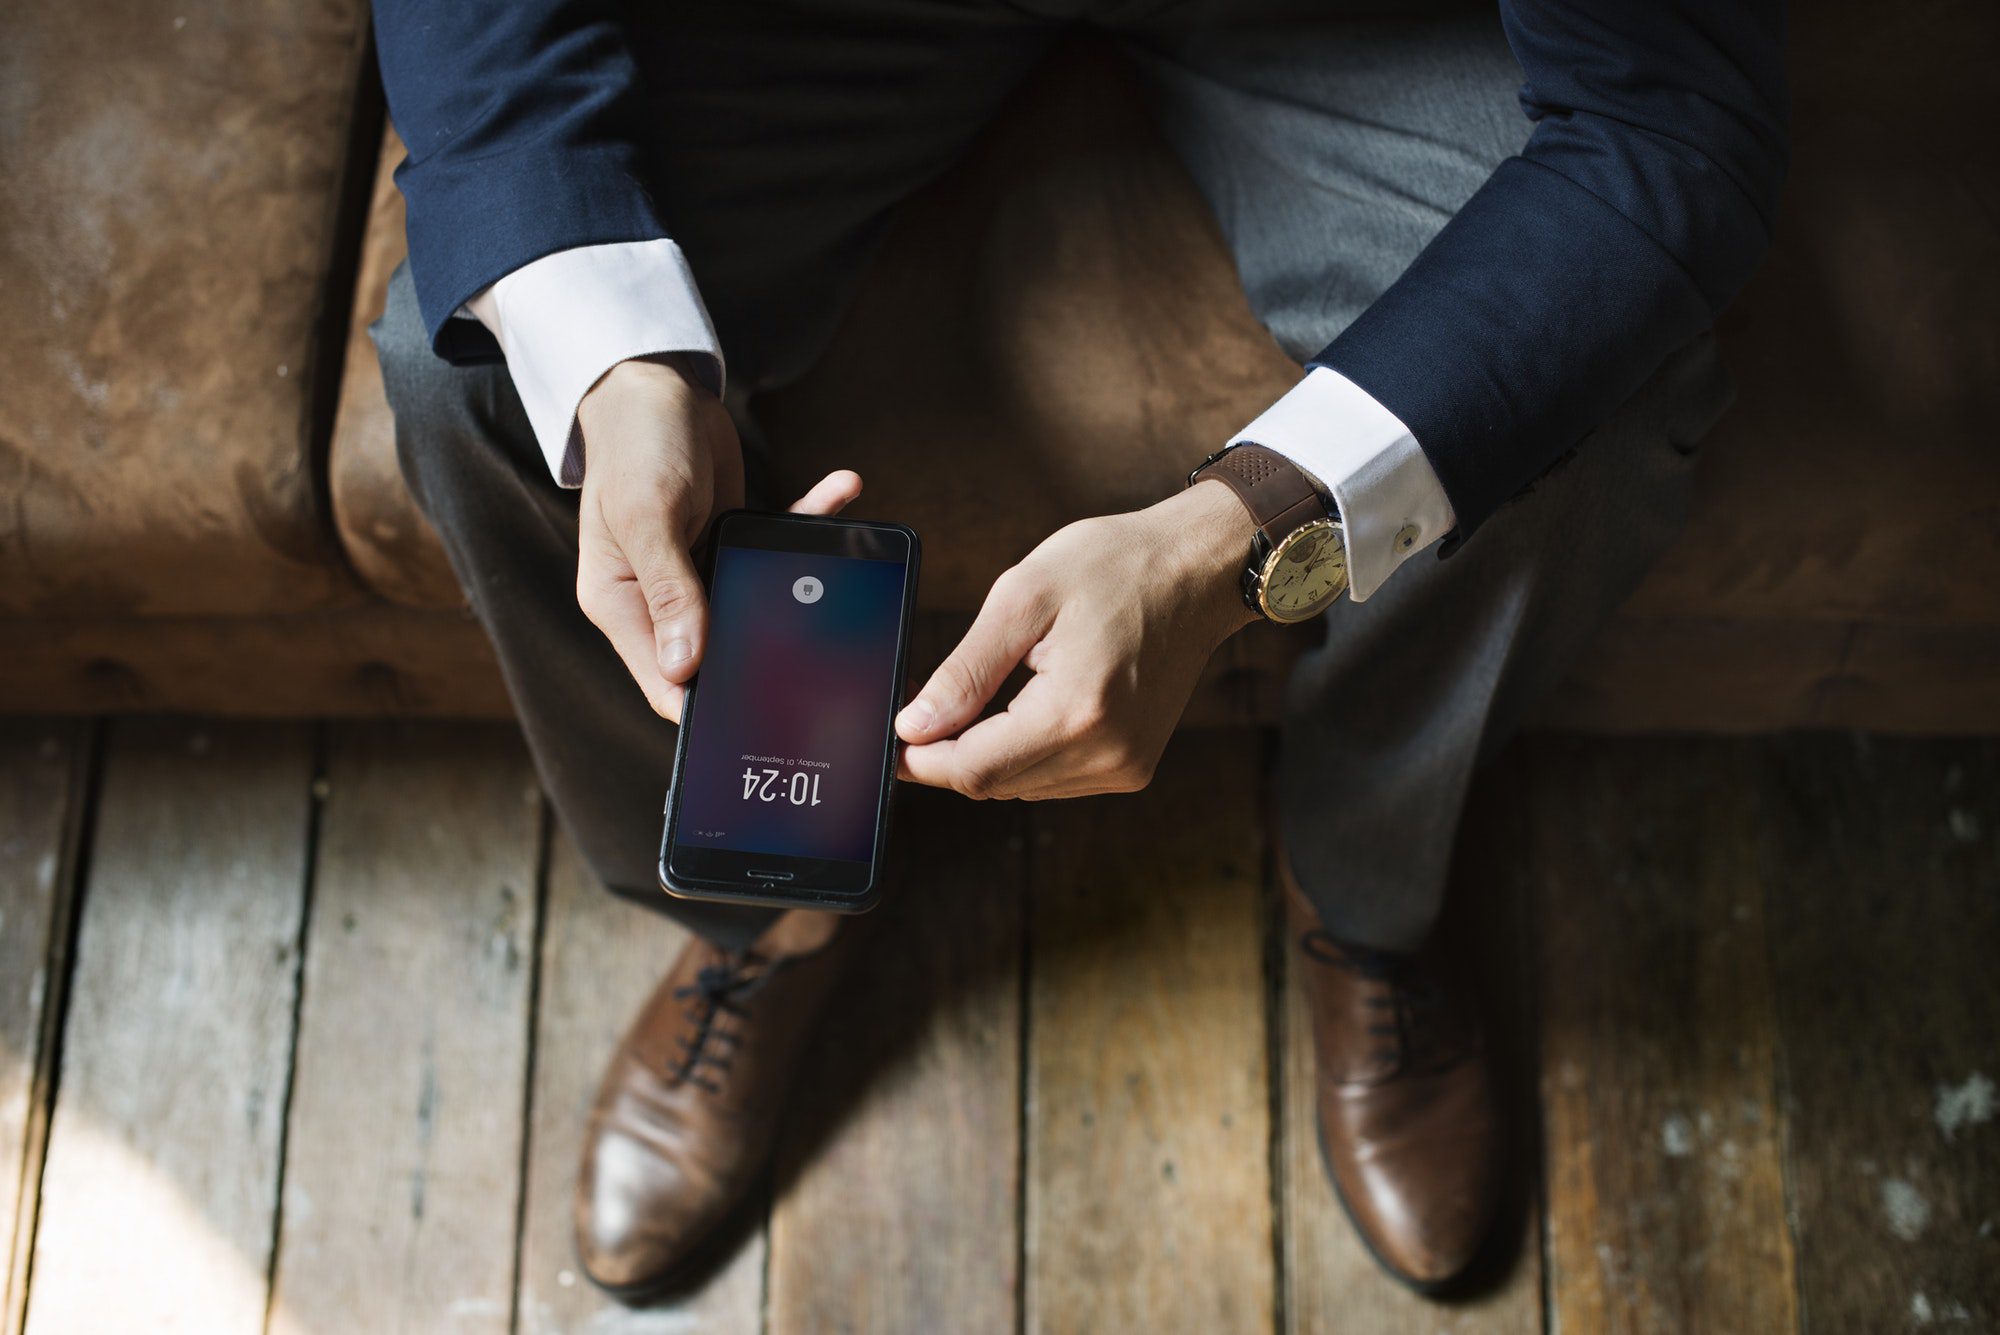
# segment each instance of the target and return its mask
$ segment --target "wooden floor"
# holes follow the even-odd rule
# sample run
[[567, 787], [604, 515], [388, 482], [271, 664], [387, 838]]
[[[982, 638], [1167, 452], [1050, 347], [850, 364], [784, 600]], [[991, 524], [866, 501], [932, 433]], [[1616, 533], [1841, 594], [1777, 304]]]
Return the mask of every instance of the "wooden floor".
[[1264, 739], [1241, 733], [1184, 736], [1147, 795], [1027, 808], [918, 797], [901, 815], [903, 874], [861, 978], [828, 1024], [794, 1114], [766, 1211], [723, 1267], [678, 1306], [634, 1315], [609, 1307], [574, 1270], [566, 1214], [581, 1111], [615, 1034], [680, 941], [667, 922], [600, 893], [551, 819], [514, 733], [493, 727], [144, 722], [0, 724], [0, 1236], [9, 1243], [4, 1331], [374, 1332], [1697, 1331], [2000, 1329], [2000, 983], [2000, 744], [1820, 737], [1743, 742], [1529, 739], [1481, 782], [1461, 850], [1452, 932], [1488, 976], [1492, 1023], [1513, 1072], [1518, 1198], [1480, 1296], [1453, 1307], [1424, 1304], [1375, 1272], [1328, 1195], [1315, 1154], [1304, 1019], [1279, 937], [1260, 793]]

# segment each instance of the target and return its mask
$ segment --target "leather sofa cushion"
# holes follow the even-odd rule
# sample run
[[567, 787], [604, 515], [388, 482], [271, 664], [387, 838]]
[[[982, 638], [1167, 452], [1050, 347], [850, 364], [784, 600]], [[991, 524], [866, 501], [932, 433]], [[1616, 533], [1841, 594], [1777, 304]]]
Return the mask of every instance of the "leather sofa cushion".
[[1636, 615], [1793, 616], [1852, 623], [2000, 626], [2000, 315], [2000, 154], [1993, 150], [1992, 74], [2000, 43], [2000, 7], [1974, 0], [1923, 6], [1888, 6], [1845, 0], [1792, 13], [1793, 163], [1771, 256], [1720, 330], [1739, 400], [1705, 447], [1697, 518], [1687, 540], [1659, 566], [1627, 610]]
[[335, 605], [363, 598], [343, 569], [314, 481], [313, 419], [331, 366], [321, 334], [331, 275], [345, 272], [337, 223], [366, 53], [366, 0], [193, 0], [167, 7], [126, 0], [11, 0], [0, 8], [0, 77], [7, 131], [0, 139], [0, 497], [0, 614], [51, 617], [263, 612]]
[[[2000, 625], [2000, 458], [1991, 437], [2000, 416], [2000, 355], [1990, 313], [2000, 307], [2000, 237], [1981, 201], [2000, 196], [1978, 115], [1948, 116], [2000, 26], [1991, 10], [1958, 5], [1945, 31], [1926, 13], [1847, 7], [1799, 16], [1795, 26], [1796, 164], [1773, 256], [1721, 330], [1741, 398], [1706, 444], [1699, 505], [1689, 531], [1632, 601], [1627, 618], [1719, 622]], [[863, 512], [912, 522], [926, 537], [925, 603], [969, 612], [996, 572], [1065, 520], [1148, 503], [1298, 375], [1249, 313], [1210, 214], [1119, 81], [1088, 63], [1042, 82], [959, 169], [910, 204], [826, 358], [804, 379], [759, 407], [784, 485], [797, 490], [830, 466], [857, 466], [869, 482]], [[450, 604], [455, 588], [395, 478], [373, 364], [349, 369], [355, 400], [332, 456], [341, 532], [363, 577], [389, 598], [425, 607]], [[402, 253], [393, 202], [380, 207], [364, 273], [379, 286]], [[1886, 37], [1892, 61], [1881, 69], [1867, 55]]]

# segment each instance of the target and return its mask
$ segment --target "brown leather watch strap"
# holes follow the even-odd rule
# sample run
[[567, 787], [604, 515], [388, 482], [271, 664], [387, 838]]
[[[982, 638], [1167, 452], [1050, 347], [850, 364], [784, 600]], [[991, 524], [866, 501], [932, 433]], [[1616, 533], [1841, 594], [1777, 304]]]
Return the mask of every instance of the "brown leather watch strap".
[[1249, 511], [1254, 524], [1272, 547], [1310, 520], [1329, 518], [1330, 509], [1308, 476], [1287, 458], [1260, 445], [1245, 443], [1234, 447], [1213, 458], [1190, 474], [1189, 484], [1211, 477], [1230, 485]]

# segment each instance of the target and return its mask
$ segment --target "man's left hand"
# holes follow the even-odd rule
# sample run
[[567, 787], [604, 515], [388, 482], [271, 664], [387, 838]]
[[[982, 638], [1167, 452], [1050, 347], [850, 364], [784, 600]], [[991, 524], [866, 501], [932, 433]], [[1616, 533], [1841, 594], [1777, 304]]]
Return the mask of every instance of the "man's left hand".
[[[1082, 521], [1058, 531], [996, 581], [968, 634], [896, 720], [904, 742], [903, 777], [978, 798], [1048, 799], [1137, 790], [1146, 786], [1206, 663], [1222, 641], [1253, 618], [1241, 598], [1240, 581], [1252, 531], [1248, 514], [1229, 488], [1205, 481], [1143, 511]], [[1033, 674], [1002, 713], [978, 717], [1017, 665]]]

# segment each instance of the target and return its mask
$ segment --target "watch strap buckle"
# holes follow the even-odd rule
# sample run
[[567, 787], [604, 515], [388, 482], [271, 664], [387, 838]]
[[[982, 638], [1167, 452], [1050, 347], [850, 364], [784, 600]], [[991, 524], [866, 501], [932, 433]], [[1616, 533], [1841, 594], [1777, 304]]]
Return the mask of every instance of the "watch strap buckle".
[[1205, 456], [1203, 460], [1189, 471], [1184, 486], [1191, 487], [1199, 480], [1202, 473], [1238, 446], [1239, 442], [1226, 446]]

